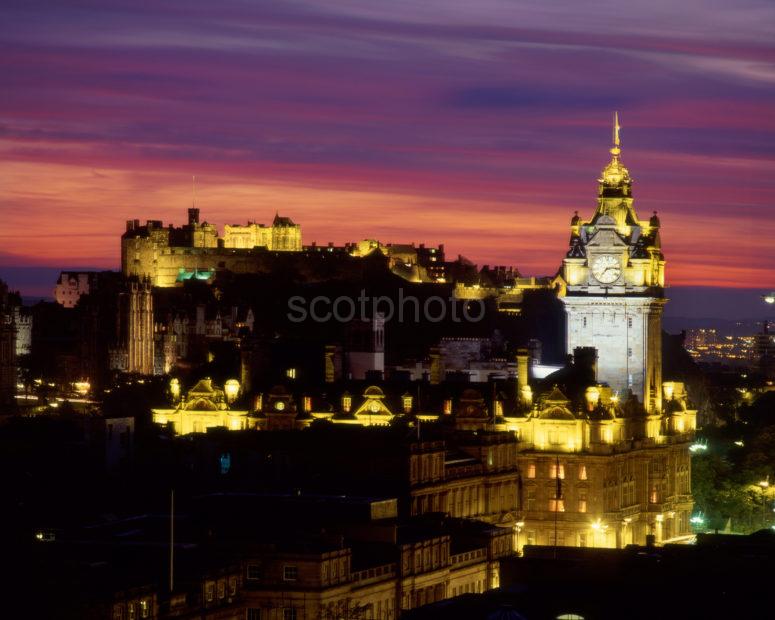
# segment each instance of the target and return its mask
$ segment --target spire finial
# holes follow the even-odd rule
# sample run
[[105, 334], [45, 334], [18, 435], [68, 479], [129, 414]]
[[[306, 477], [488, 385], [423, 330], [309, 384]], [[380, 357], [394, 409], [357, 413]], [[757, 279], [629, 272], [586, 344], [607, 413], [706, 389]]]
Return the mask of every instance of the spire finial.
[[619, 132], [621, 128], [619, 124], [618, 111], [615, 111], [614, 114], [613, 138], [614, 145], [618, 147], [620, 146], [620, 139]]
[[193, 175], [192, 178], [192, 208], [195, 208], [195, 175]]

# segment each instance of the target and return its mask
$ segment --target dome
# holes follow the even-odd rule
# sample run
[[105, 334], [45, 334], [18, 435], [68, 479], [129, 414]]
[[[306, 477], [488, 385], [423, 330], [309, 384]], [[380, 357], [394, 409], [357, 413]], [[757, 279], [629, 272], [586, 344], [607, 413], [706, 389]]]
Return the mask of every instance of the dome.
[[[603, 170], [600, 182], [610, 186], [618, 186], [624, 184], [629, 184], [631, 180], [628, 169], [621, 163], [618, 157], [618, 154], [615, 154], [612, 159]], [[612, 151], [619, 149], [612, 149]]]
[[369, 386], [364, 392], [363, 397], [379, 398], [384, 398], [384, 393], [379, 386]]

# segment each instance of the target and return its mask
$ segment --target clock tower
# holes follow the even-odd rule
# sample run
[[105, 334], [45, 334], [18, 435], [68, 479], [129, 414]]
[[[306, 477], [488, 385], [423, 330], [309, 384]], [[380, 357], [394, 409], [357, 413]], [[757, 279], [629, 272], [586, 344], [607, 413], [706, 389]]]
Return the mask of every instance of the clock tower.
[[651, 414], [661, 411], [662, 360], [661, 355], [661, 322], [664, 303], [664, 258], [660, 249], [659, 220], [655, 213], [647, 222], [639, 220], [633, 206], [632, 183], [629, 172], [620, 161], [620, 127], [615, 113], [610, 163], [606, 165], [599, 180], [597, 209], [589, 220], [584, 220], [576, 213], [571, 222], [570, 248], [563, 261], [561, 273], [561, 297], [566, 313], [566, 351], [571, 354], [576, 347], [595, 347], [598, 353], [597, 376], [600, 383], [606, 383], [623, 399], [627, 399], [631, 391]]

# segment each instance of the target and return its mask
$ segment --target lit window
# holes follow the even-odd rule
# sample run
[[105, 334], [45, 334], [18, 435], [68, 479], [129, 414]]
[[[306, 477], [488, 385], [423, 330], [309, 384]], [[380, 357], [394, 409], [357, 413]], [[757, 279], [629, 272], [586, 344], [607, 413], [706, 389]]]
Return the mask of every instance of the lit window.
[[298, 567], [294, 565], [285, 565], [283, 572], [283, 579], [286, 581], [296, 581], [298, 578]]
[[229, 593], [232, 597], [236, 594], [237, 588], [237, 578], [232, 576], [229, 580]]
[[296, 379], [296, 368], [288, 368], [286, 371], [286, 376], [291, 379]]
[[564, 501], [563, 499], [549, 499], [549, 512], [565, 512]]
[[587, 513], [587, 496], [586, 491], [579, 491], [578, 498], [578, 512], [583, 513]]
[[206, 584], [206, 601], [211, 603], [214, 599], [215, 593], [215, 584], [211, 582]]
[[586, 465], [582, 464], [579, 467], [579, 471], [578, 476], [579, 480], [587, 480], [587, 472]]
[[150, 618], [150, 601], [146, 599], [142, 599], [139, 604], [140, 610], [140, 618]]
[[528, 466], [527, 473], [527, 477], [532, 479], [536, 477], [536, 467], [535, 463], [530, 463]]
[[550, 469], [550, 478], [554, 479], [558, 478], [565, 479], [564, 464], [559, 464], [559, 469], [557, 463], [551, 464]]
[[259, 580], [260, 576], [260, 570], [258, 564], [247, 564], [247, 579], [251, 581]]

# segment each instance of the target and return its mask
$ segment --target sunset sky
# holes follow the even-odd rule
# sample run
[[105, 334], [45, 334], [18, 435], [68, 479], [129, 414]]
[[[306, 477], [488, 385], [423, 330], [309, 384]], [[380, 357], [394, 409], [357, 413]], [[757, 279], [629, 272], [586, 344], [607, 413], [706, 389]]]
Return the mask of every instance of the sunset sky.
[[49, 275], [59, 268], [118, 268], [120, 235], [127, 219], [160, 219], [180, 225], [192, 200], [191, 175], [197, 176], [196, 200], [204, 219], [214, 223], [269, 222], [276, 211], [302, 224], [304, 243], [378, 238], [382, 241], [444, 243], [450, 258], [462, 254], [479, 264], [513, 264], [526, 274], [554, 274], [566, 249], [573, 209], [588, 217], [595, 206], [596, 180], [608, 157], [612, 111], [620, 111], [624, 161], [635, 180], [636, 208], [642, 218], [659, 211], [670, 285], [775, 288], [775, 4], [768, 0], [598, 2], [485, 0], [320, 0], [143, 2], [5, 0], [0, 15], [0, 276], [27, 294], [48, 294], [54, 284]]

